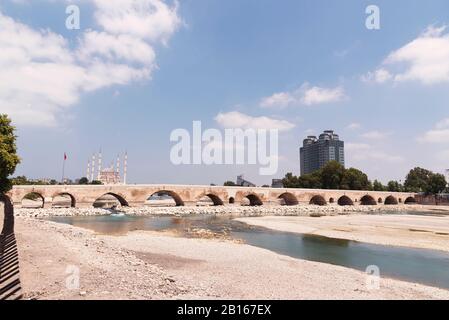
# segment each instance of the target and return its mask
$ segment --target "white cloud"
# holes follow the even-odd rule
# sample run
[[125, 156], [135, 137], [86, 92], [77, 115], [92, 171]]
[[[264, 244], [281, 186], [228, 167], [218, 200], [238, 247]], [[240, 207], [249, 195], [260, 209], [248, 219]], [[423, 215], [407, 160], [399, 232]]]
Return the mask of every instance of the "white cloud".
[[276, 93], [269, 97], [266, 97], [261, 100], [260, 106], [266, 108], [275, 107], [279, 107], [281, 108], [286, 107], [291, 104], [295, 103], [295, 98], [290, 93], [286, 92], [282, 92], [280, 93]]
[[449, 118], [446, 118], [442, 120], [437, 123], [435, 127], [437, 129], [449, 129]]
[[147, 43], [140, 39], [125, 34], [119, 35], [113, 35], [105, 32], [89, 31], [84, 34], [81, 46], [78, 51], [78, 55], [83, 61], [88, 61], [94, 58], [106, 59], [110, 61], [119, 60], [124, 60], [133, 63], [133, 62], [140, 63], [144, 65], [152, 65], [155, 60], [155, 53], [152, 47]]
[[24, 125], [52, 126], [57, 124], [59, 115], [77, 103], [83, 93], [115, 85], [126, 85], [133, 81], [149, 80], [156, 65], [156, 55], [152, 46], [157, 42], [166, 43], [180, 25], [181, 21], [177, 14], [177, 3], [171, 7], [160, 0], [143, 0], [138, 2], [131, 0], [109, 1], [91, 0], [95, 6], [95, 18], [103, 30], [88, 30], [83, 33], [76, 48], [71, 48], [64, 37], [49, 30], [36, 30], [5, 15], [0, 12], [0, 103], [0, 112], [9, 114], [17, 124]]
[[158, 41], [162, 41], [165, 45], [174, 32], [181, 26], [181, 20], [177, 13], [178, 9], [178, 2], [175, 2], [174, 6], [170, 7], [161, 0], [93, 0], [97, 7], [95, 16], [98, 23], [106, 32], [117, 35], [128, 34], [137, 38], [149, 40], [153, 42]]
[[343, 88], [339, 87], [333, 88], [327, 89], [329, 88], [323, 88], [315, 86], [310, 88], [305, 88], [304, 93], [301, 99], [302, 103], [308, 106], [318, 104], [328, 103], [341, 101], [345, 96]]
[[277, 129], [281, 131], [286, 131], [291, 129], [295, 127], [295, 125], [285, 120], [279, 120], [264, 116], [258, 117], [254, 117], [235, 111], [225, 113], [220, 113], [215, 117], [215, 121], [221, 126], [225, 128], [231, 128], [254, 129]]
[[437, 123], [434, 128], [428, 131], [422, 136], [418, 138], [418, 141], [424, 143], [449, 143], [449, 118], [446, 118]]
[[338, 102], [346, 98], [343, 87], [327, 88], [315, 86], [311, 87], [307, 82], [298, 89], [291, 92], [282, 92], [276, 93], [268, 97], [263, 98], [260, 103], [260, 106], [264, 108], [282, 108], [293, 105], [304, 105], [308, 106], [327, 103]]
[[350, 124], [345, 128], [349, 130], [354, 130], [359, 129], [361, 128], [361, 124], [355, 122]]
[[449, 33], [445, 33], [446, 26], [439, 27], [429, 26], [424, 32], [415, 39], [402, 47], [390, 53], [383, 63], [381, 68], [373, 73], [369, 73], [361, 79], [364, 80], [373, 80], [381, 83], [386, 81], [392, 79], [396, 82], [417, 81], [427, 85], [449, 82]]
[[379, 140], [384, 139], [391, 135], [391, 133], [387, 132], [382, 132], [375, 130], [367, 132], [363, 134], [362, 133], [362, 137], [366, 139]]

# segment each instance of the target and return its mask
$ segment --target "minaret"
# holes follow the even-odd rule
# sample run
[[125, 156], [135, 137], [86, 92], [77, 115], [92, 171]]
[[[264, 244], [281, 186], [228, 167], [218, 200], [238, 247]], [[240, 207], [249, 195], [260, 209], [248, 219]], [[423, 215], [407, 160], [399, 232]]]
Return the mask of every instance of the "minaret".
[[92, 157], [91, 172], [91, 181], [94, 181], [95, 166], [95, 162], [96, 156], [94, 153]]
[[88, 159], [87, 168], [87, 173], [86, 177], [90, 182], [90, 159]]
[[100, 181], [102, 168], [102, 152], [100, 148], [100, 151], [98, 159], [98, 167], [97, 180]]
[[117, 184], [118, 183], [120, 183], [120, 179], [121, 181], [120, 176], [120, 155], [118, 155], [117, 158], [116, 170], [118, 178]]
[[124, 163], [124, 167], [123, 184], [125, 184], [126, 186], [127, 182], [127, 165], [128, 157], [127, 152], [125, 152]]

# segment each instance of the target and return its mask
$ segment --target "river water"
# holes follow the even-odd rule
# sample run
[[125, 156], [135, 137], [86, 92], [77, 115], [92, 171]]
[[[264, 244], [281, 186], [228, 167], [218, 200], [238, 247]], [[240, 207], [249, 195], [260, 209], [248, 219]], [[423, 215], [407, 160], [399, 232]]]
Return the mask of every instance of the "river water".
[[224, 237], [241, 240], [247, 244], [270, 250], [291, 257], [343, 266], [363, 271], [369, 266], [374, 265], [378, 267], [382, 276], [449, 289], [449, 253], [433, 250], [385, 246], [331, 238], [319, 236], [274, 231], [259, 227], [254, 227], [234, 220], [228, 216], [195, 215], [182, 217], [162, 216], [156, 216], [140, 217], [121, 214], [114, 214], [105, 216], [71, 217], [53, 217], [49, 220], [89, 229], [101, 234], [116, 235], [122, 235], [135, 230], [168, 231], [174, 231], [184, 237], [192, 237], [196, 235], [192, 230], [204, 229]]

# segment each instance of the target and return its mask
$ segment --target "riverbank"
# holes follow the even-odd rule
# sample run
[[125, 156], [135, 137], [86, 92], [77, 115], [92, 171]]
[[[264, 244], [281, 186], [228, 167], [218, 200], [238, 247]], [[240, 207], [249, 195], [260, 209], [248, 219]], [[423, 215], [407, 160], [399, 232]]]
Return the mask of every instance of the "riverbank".
[[301, 217], [270, 217], [238, 218], [237, 220], [252, 225], [280, 231], [307, 234], [319, 235], [332, 238], [344, 239], [383, 245], [408, 247], [439, 250], [449, 252], [449, 215], [440, 214], [420, 215], [368, 215], [356, 214], [349, 216], [325, 216], [319, 218]]
[[[116, 210], [129, 215], [143, 216], [150, 215], [184, 215], [201, 214], [217, 215], [258, 216], [325, 216], [344, 215], [358, 213], [374, 214], [385, 211], [394, 213], [398, 212], [419, 211], [431, 211], [446, 212], [449, 216], [449, 207], [413, 205], [407, 205], [402, 204], [390, 206], [383, 205], [369, 206], [345, 206], [331, 205], [325, 206], [307, 205], [285, 206], [220, 206], [198, 207], [123, 207]], [[40, 218], [56, 216], [86, 216], [105, 215], [110, 214], [112, 210], [97, 208], [71, 208], [31, 209], [19, 208], [15, 210], [15, 215], [19, 217], [35, 217]]]
[[[87, 230], [68, 225], [19, 216], [16, 220], [16, 233], [19, 250], [21, 279], [25, 298], [32, 299], [222, 299], [449, 299], [449, 291], [401, 281], [381, 278], [380, 289], [369, 290], [366, 285], [367, 277], [363, 272], [332, 265], [295, 259], [266, 250], [230, 241], [213, 239], [188, 239], [162, 233], [138, 231], [122, 236], [111, 236], [99, 235]], [[71, 280], [77, 267], [80, 272], [80, 288], [71, 289], [66, 286], [67, 280]]]

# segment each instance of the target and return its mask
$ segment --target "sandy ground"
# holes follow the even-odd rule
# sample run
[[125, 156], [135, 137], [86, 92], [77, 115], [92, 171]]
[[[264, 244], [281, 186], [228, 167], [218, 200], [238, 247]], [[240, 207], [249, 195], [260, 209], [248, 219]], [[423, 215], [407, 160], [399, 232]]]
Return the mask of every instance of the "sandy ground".
[[[21, 279], [25, 298], [40, 299], [179, 299], [183, 298], [216, 299], [368, 299], [449, 299], [449, 291], [401, 281], [381, 278], [380, 289], [369, 290], [366, 284], [367, 276], [362, 272], [342, 267], [290, 258], [262, 249], [229, 241], [212, 239], [187, 239], [159, 233], [138, 231], [120, 237], [97, 235], [90, 231], [66, 225], [19, 216], [16, 220], [16, 235], [19, 248]], [[76, 281], [76, 268], [79, 268], [80, 288], [71, 287]]]
[[384, 245], [401, 246], [449, 251], [449, 216], [445, 215], [440, 216], [402, 215], [351, 215], [349, 216], [325, 216], [316, 218], [308, 217], [273, 217], [239, 218], [238, 220], [252, 225], [264, 227], [276, 230], [289, 232], [313, 234], [336, 238], [345, 239]]

